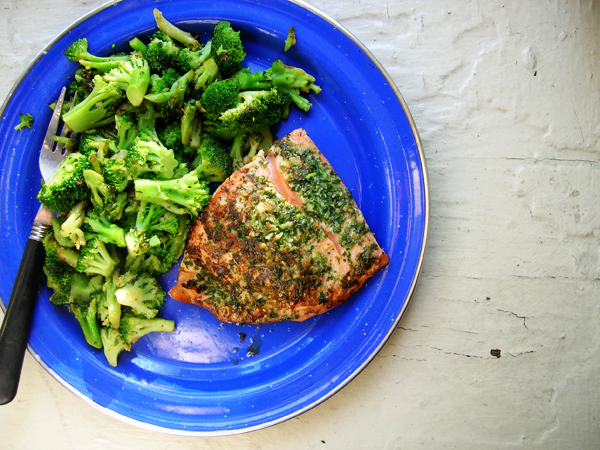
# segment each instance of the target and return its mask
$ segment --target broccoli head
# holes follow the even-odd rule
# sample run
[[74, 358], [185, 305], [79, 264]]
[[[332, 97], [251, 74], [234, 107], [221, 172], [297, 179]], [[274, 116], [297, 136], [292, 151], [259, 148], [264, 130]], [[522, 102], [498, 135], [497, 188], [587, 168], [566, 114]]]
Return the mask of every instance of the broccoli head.
[[119, 258], [114, 248], [111, 244], [106, 244], [97, 237], [92, 237], [86, 241], [86, 245], [80, 248], [80, 255], [77, 263], [76, 270], [91, 275], [100, 275], [106, 277], [110, 276], [119, 264]]
[[172, 150], [164, 146], [159, 139], [155, 129], [151, 128], [147, 128], [140, 131], [138, 135], [135, 139], [132, 146], [125, 156], [125, 162], [133, 179], [147, 177], [161, 179], [170, 179], [173, 175], [179, 163], [176, 159]]
[[196, 39], [188, 32], [184, 31], [167, 20], [157, 8], [154, 8], [153, 13], [157, 26], [165, 35], [189, 48], [195, 49], [200, 45], [197, 39]]
[[150, 67], [140, 52], [133, 52], [128, 61], [119, 61], [118, 66], [104, 75], [104, 79], [108, 82], [112, 82], [118, 85], [126, 94], [127, 98], [132, 105], [139, 106], [143, 100], [150, 83]]
[[67, 213], [76, 203], [90, 197], [90, 189], [85, 182], [83, 172], [92, 168], [90, 163], [87, 157], [77, 152], [67, 154], [58, 166], [54, 173], [49, 180], [41, 182], [41, 188], [38, 194], [37, 199], [47, 208], [52, 211], [59, 213]]
[[219, 69], [219, 72], [224, 79], [243, 68], [242, 64], [246, 56], [242, 42], [238, 32], [234, 31], [229, 21], [219, 21], [213, 30], [211, 38], [211, 56], [215, 61]]
[[130, 59], [129, 55], [121, 55], [117, 54], [106, 57], [100, 57], [89, 53], [87, 38], [83, 38], [75, 41], [69, 45], [64, 53], [68, 60], [72, 62], [78, 62], [88, 69], [92, 68], [100, 71], [105, 72], [117, 67], [120, 61], [126, 61]]
[[87, 343], [92, 346], [99, 349], [102, 348], [102, 343], [100, 335], [100, 328], [97, 319], [97, 300], [94, 298], [88, 303], [73, 302], [68, 305], [69, 309], [73, 314], [77, 320], [83, 332], [84, 337]]
[[100, 336], [104, 354], [108, 362], [112, 367], [116, 367], [119, 354], [123, 351], [131, 351], [131, 345], [125, 342], [121, 334], [118, 329], [102, 327], [100, 330]]
[[134, 315], [143, 317], [147, 319], [154, 318], [164, 303], [166, 294], [162, 287], [154, 277], [144, 273], [140, 273], [134, 274], [130, 272], [126, 272], [116, 280], [117, 288], [114, 295], [121, 306], [131, 308]]
[[129, 314], [125, 314], [121, 320], [121, 334], [124, 340], [128, 344], [132, 344], [138, 341], [142, 337], [152, 332], [173, 332], [175, 329], [175, 325], [174, 321], [157, 317], [150, 319], [142, 318]]
[[95, 211], [93, 210], [87, 212], [84, 222], [84, 232], [88, 231], [94, 234], [99, 239], [105, 243], [114, 244], [120, 247], [126, 247], [125, 236], [125, 230], [110, 221]]
[[223, 182], [232, 172], [232, 158], [222, 143], [215, 139], [209, 136], [205, 136], [202, 140], [195, 159], [192, 164], [201, 179], [211, 182]]
[[238, 104], [222, 113], [219, 120], [225, 128], [229, 129], [254, 131], [269, 127], [277, 123], [283, 119], [289, 103], [289, 94], [281, 93], [275, 89], [269, 90], [247, 91], [240, 92], [238, 96]]
[[240, 92], [240, 82], [235, 79], [226, 79], [224, 80], [216, 81], [209, 85], [203, 93], [200, 100], [202, 111], [207, 119], [212, 120], [217, 120], [223, 112], [238, 105], [238, 95]]
[[19, 124], [18, 124], [13, 128], [18, 131], [23, 129], [26, 128], [32, 129], [34, 121], [34, 120], [33, 116], [29, 113], [25, 113], [27, 114], [20, 113], [19, 116]]

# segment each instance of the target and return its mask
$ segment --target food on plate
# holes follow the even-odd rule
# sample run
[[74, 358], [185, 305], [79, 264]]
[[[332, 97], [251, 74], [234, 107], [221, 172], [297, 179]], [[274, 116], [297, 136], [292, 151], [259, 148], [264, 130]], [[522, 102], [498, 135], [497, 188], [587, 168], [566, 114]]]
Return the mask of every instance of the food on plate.
[[33, 116], [29, 113], [20, 113], [19, 116], [19, 123], [13, 128], [18, 131], [23, 129], [26, 128], [32, 129], [33, 127], [34, 120]]
[[240, 35], [228, 21], [219, 21], [205, 41], [169, 22], [158, 10], [153, 10], [157, 28], [151, 36], [131, 39], [127, 50], [105, 56], [96, 55], [85, 38], [74, 40], [64, 53], [68, 60], [79, 64], [69, 88], [71, 98], [61, 116], [69, 131], [54, 138], [69, 152], [50, 179], [43, 181], [37, 199], [54, 213], [51, 230], [44, 240], [46, 255], [44, 267], [52, 303], [67, 306], [81, 327], [85, 340], [93, 347], [102, 349], [109, 364], [116, 367], [118, 356], [148, 332], [173, 332], [176, 323], [159, 315], [167, 293], [157, 279], [176, 264], [183, 253], [191, 224], [209, 201], [212, 183], [220, 183], [274, 141], [269, 128], [287, 118], [293, 104], [308, 112], [311, 105], [306, 95], [320, 91], [313, 77], [301, 69], [276, 61], [267, 69], [254, 72], [244, 66], [246, 55]]
[[216, 191], [198, 218], [187, 243], [176, 285], [168, 292], [174, 299], [209, 309], [221, 322], [250, 323], [267, 323], [285, 320], [302, 321], [327, 311], [347, 301], [371, 276], [388, 263], [389, 259], [379, 245], [347, 188], [305, 131], [297, 129], [277, 142], [267, 152], [260, 150], [253, 159], [229, 177]]

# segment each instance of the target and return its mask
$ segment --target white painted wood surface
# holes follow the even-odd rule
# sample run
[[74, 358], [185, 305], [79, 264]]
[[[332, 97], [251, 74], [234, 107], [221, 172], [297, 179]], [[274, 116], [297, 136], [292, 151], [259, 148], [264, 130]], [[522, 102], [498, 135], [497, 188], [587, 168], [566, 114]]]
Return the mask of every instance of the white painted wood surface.
[[[301, 416], [265, 430], [231, 437], [207, 438], [178, 437], [145, 431], [105, 416], [67, 391], [27, 354], [18, 396], [10, 405], [0, 407], [0, 445], [1, 449], [147, 449], [442, 449], [595, 449], [600, 448], [600, 295], [599, 237], [600, 133], [600, 1], [538, 0], [514, 2], [439, 0], [403, 1], [314, 1], [310, 3], [342, 24], [371, 50], [394, 79], [410, 107], [422, 139], [429, 166], [431, 198], [431, 225], [428, 251], [419, 285], [408, 312], [391, 339], [366, 370], [334, 397]], [[17, 78], [43, 46], [75, 20], [104, 2], [97, 0], [0, 0], [0, 99], [5, 99]]]

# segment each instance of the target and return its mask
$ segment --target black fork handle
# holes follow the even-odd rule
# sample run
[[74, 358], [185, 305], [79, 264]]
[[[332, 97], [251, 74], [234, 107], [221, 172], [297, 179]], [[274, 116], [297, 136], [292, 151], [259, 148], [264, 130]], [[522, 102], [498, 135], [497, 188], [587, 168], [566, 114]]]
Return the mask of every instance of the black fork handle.
[[41, 241], [30, 237], [27, 241], [0, 331], [0, 406], [12, 401], [16, 395], [21, 373], [32, 318], [42, 272], [45, 255], [44, 247]]

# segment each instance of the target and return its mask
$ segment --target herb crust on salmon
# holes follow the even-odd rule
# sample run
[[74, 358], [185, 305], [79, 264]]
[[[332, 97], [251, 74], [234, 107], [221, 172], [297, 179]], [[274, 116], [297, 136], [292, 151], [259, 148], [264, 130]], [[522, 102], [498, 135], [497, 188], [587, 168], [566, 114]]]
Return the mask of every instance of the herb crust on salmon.
[[262, 151], [250, 162], [230, 176], [217, 190], [198, 218], [189, 238], [179, 270], [177, 284], [168, 292], [175, 300], [207, 308], [219, 321], [258, 324], [288, 320], [301, 321], [330, 310], [346, 301], [375, 273], [390, 261], [377, 242], [350, 192], [304, 130], [297, 129], [275, 143], [266, 154]]

